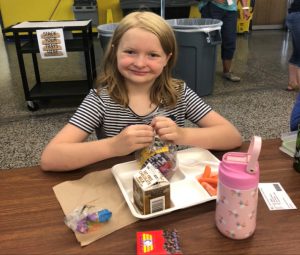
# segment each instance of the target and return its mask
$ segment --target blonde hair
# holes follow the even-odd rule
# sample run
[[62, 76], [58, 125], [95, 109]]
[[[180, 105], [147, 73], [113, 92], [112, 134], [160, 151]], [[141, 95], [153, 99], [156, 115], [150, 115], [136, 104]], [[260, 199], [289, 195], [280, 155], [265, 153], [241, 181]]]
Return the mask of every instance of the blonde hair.
[[168, 107], [172, 107], [176, 105], [178, 98], [178, 94], [183, 83], [182, 81], [172, 78], [172, 70], [176, 63], [177, 57], [177, 48], [176, 39], [173, 30], [165, 20], [155, 13], [144, 11], [136, 11], [138, 12], [133, 12], [124, 17], [118, 25], [114, 32], [105, 52], [102, 71], [98, 79], [99, 85], [99, 89], [105, 87], [112, 98], [118, 103], [128, 107], [129, 101], [123, 77], [120, 73], [117, 67], [117, 60], [116, 55], [119, 44], [122, 37], [129, 29], [136, 28], [143, 29], [156, 35], [159, 40], [166, 55], [170, 55], [170, 57], [167, 64], [160, 75], [156, 80], [151, 88], [150, 97], [151, 102], [157, 105], [163, 105]]

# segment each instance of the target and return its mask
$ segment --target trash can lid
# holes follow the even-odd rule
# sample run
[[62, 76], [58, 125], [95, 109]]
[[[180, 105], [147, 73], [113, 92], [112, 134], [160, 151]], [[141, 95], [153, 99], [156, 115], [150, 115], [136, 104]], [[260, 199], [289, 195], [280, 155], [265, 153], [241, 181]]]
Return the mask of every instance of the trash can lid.
[[102, 35], [106, 34], [107, 35], [112, 35], [114, 31], [118, 25], [118, 23], [111, 23], [107, 24], [103, 24], [98, 26], [97, 27], [98, 32]]
[[180, 30], [189, 30], [194, 29], [198, 31], [204, 29], [202, 30], [207, 30], [209, 29], [210, 31], [214, 30], [220, 30], [223, 23], [222, 21], [217, 19], [201, 18], [185, 18], [183, 19], [172, 19], [166, 20], [167, 22], [172, 28]]

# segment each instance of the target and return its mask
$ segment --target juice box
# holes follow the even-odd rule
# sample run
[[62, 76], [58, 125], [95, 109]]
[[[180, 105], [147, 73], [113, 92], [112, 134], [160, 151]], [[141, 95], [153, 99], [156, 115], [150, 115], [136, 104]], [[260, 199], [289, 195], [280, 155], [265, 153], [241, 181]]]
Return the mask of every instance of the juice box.
[[143, 215], [153, 213], [164, 210], [170, 207], [170, 184], [168, 180], [164, 177], [162, 173], [151, 164], [149, 163], [142, 169], [137, 172], [133, 177], [133, 193], [134, 203]]

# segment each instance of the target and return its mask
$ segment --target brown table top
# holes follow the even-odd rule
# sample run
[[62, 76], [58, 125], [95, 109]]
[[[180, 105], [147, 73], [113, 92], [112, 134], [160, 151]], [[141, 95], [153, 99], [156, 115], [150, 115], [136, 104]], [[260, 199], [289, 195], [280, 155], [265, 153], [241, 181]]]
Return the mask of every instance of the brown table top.
[[[128, 161], [131, 157], [125, 157], [108, 160], [76, 171], [64, 173], [43, 173], [38, 166], [34, 167], [6, 170], [1, 170], [0, 211], [0, 254], [136, 254], [136, 243], [135, 236], [137, 231], [161, 229], [177, 229], [180, 235], [181, 244], [184, 254], [300, 254], [300, 215], [299, 210], [292, 210], [270, 211], [259, 193], [257, 227], [254, 235], [246, 240], [230, 240], [219, 233], [214, 223], [215, 201], [212, 201], [165, 215], [147, 220], [140, 220], [96, 241], [85, 247], [81, 247], [71, 230], [67, 228], [63, 222], [64, 215], [51, 187], [64, 181], [78, 179], [92, 171], [106, 169], [117, 163]], [[264, 140], [259, 160], [261, 173], [259, 182], [280, 182], [296, 206], [300, 209], [300, 174], [293, 170], [292, 165], [293, 159], [279, 151], [280, 139]], [[240, 150], [246, 151], [249, 143], [244, 143]]]

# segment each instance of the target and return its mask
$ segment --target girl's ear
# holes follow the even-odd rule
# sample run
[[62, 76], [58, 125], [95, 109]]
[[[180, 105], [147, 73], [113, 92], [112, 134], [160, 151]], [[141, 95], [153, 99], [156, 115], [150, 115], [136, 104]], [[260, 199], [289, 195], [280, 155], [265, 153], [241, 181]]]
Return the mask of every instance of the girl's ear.
[[165, 66], [166, 66], [168, 62], [172, 55], [172, 53], [169, 53], [166, 60]]

